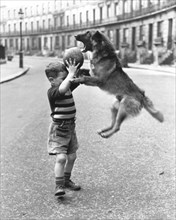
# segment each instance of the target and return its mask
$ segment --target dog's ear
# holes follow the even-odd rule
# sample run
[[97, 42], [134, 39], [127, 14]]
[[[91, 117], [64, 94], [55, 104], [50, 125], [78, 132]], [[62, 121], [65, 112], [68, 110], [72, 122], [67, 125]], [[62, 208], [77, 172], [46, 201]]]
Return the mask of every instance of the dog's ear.
[[102, 36], [101, 32], [97, 31], [96, 31], [92, 37], [92, 39], [94, 39], [100, 41], [102, 40]]
[[86, 34], [90, 39], [91, 35], [90, 31], [87, 31]]

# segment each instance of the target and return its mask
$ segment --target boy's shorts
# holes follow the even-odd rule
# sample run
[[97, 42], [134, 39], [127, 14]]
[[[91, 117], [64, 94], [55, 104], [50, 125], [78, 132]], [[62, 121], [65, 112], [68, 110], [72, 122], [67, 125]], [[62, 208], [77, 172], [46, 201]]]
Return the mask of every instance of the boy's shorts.
[[49, 155], [55, 155], [61, 153], [67, 154], [71, 154], [76, 152], [78, 148], [78, 143], [75, 128], [75, 120], [61, 120], [58, 122], [52, 122], [49, 128], [49, 135], [47, 147]]

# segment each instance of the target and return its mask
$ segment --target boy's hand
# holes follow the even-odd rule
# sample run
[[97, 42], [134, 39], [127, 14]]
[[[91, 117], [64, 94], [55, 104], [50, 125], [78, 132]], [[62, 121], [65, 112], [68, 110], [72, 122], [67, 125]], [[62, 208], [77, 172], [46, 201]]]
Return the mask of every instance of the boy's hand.
[[73, 62], [71, 58], [70, 59], [65, 61], [67, 65], [66, 67], [69, 73], [68, 74], [73, 77], [75, 77], [78, 72], [79, 68], [78, 70], [79, 62], [76, 66], [76, 61], [74, 58]]

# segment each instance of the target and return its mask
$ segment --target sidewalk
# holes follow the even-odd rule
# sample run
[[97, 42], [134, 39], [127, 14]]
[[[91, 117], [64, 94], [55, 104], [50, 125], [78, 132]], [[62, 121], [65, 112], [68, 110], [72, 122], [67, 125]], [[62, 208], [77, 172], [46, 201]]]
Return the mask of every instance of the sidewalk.
[[14, 79], [18, 77], [19, 77], [24, 74], [28, 71], [30, 67], [24, 66], [23, 68], [19, 68], [19, 57], [17, 56], [15, 56], [12, 61], [8, 61], [4, 64], [1, 64], [0, 67], [0, 83], [3, 83]]
[[128, 64], [129, 68], [145, 69], [149, 70], [162, 72], [175, 74], [176, 76], [176, 65], [161, 65], [161, 66], [153, 64], [149, 65], [144, 64], [130, 63]]
[[[3, 83], [14, 79], [26, 73], [31, 68], [27, 66], [22, 67], [24, 68], [19, 68], [19, 57], [15, 55], [12, 61], [7, 61], [6, 64], [1, 64], [0, 67], [0, 83]], [[166, 73], [176, 75], [176, 66], [172, 65], [172, 66], [165, 65], [161, 66], [157, 66], [153, 64], [149, 65], [133, 63], [129, 63], [129, 68], [144, 69]], [[89, 62], [90, 61], [86, 60], [84, 62], [83, 68], [89, 68]]]
[[[129, 63], [128, 64], [129, 68], [144, 69], [148, 70], [157, 71], [163, 73], [161, 72], [165, 73], [174, 74], [176, 75], [176, 65], [163, 65], [161, 66], [153, 64], [149, 65], [145, 64]], [[87, 68], [89, 65], [89, 60], [84, 60], [84, 64]]]

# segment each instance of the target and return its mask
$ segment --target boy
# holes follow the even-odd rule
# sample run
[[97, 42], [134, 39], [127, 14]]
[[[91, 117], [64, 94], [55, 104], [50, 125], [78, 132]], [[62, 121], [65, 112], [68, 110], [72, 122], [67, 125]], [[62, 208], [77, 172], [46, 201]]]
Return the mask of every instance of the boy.
[[55, 196], [61, 196], [65, 194], [64, 188], [68, 188], [72, 190], [80, 190], [81, 187], [72, 182], [70, 178], [71, 174], [76, 158], [76, 152], [78, 148], [78, 144], [75, 129], [75, 120], [76, 110], [72, 92], [79, 84], [72, 84], [72, 80], [75, 76], [77, 72], [77, 68], [79, 64], [75, 65], [75, 59], [72, 63], [71, 59], [68, 61], [70, 62], [66, 61], [68, 68], [63, 64], [59, 62], [54, 62], [49, 64], [46, 68], [45, 72], [48, 79], [51, 83], [51, 87], [48, 91], [48, 97], [51, 109], [52, 122], [49, 129], [48, 147], [48, 151], [49, 155], [56, 155], [56, 160], [54, 170], [56, 182]]

